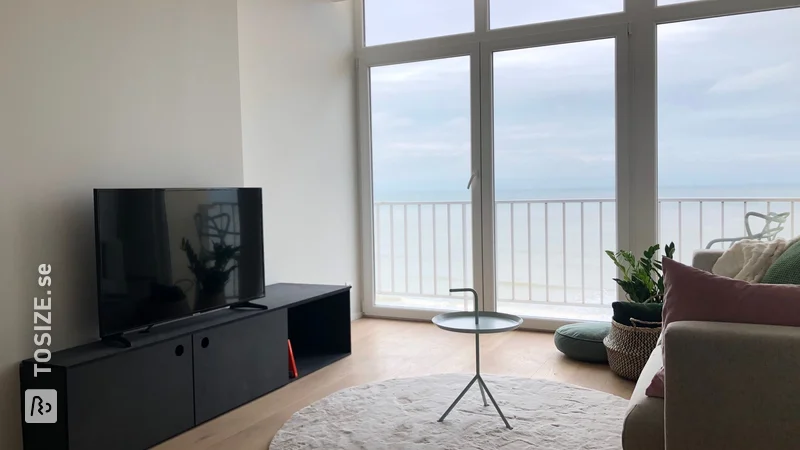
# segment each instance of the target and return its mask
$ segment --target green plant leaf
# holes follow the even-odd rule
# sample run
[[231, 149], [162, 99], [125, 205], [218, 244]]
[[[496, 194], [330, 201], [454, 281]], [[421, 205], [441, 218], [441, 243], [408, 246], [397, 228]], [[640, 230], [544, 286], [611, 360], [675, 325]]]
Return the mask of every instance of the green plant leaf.
[[606, 253], [613, 262], [617, 268], [619, 268], [623, 275], [623, 278], [628, 278], [629, 268], [624, 266], [620, 261], [618, 257], [619, 254], [615, 254], [611, 251], [606, 251]]
[[[663, 265], [660, 259], [654, 259], [660, 248], [657, 243], [644, 251], [643, 256], [637, 259], [630, 251], [622, 250], [615, 253], [611, 251], [605, 252], [618, 268], [622, 274], [621, 278], [614, 278], [614, 280], [625, 293], [629, 301], [639, 303], [662, 303], [664, 294]], [[675, 249], [674, 243], [670, 243], [664, 247], [666, 257], [670, 258], [674, 255]]]
[[629, 265], [632, 269], [637, 267], [637, 263], [636, 259], [632, 253], [628, 251], [620, 251], [619, 254]]
[[665, 253], [667, 258], [673, 259], [673, 258], [675, 251], [675, 246], [674, 242], [669, 243], [665, 248]]
[[660, 246], [656, 244], [647, 249], [644, 253], [644, 257], [649, 260], [651, 260], [658, 250], [659, 250]]

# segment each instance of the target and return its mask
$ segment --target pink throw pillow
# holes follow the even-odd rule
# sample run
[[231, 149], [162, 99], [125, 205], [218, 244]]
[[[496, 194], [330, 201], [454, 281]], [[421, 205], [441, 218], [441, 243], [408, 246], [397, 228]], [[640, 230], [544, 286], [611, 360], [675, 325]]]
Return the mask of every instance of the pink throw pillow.
[[[790, 285], [755, 284], [716, 275], [688, 266], [664, 257], [662, 261], [664, 271], [665, 285], [665, 294], [663, 312], [663, 326], [665, 331], [670, 323], [682, 321], [701, 321], [756, 324], [786, 326], [800, 326], [800, 286]], [[664, 366], [655, 376], [646, 390], [646, 396], [664, 398]]]

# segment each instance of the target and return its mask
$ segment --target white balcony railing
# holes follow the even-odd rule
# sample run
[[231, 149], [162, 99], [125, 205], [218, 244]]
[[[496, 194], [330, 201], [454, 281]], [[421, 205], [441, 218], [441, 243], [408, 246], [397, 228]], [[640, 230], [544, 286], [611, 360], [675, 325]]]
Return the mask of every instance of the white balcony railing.
[[[497, 301], [503, 303], [584, 306], [606, 306], [617, 299], [616, 285], [612, 279], [617, 271], [603, 250], [616, 248], [616, 205], [614, 199], [569, 199], [561, 200], [496, 201], [495, 278], [497, 289]], [[379, 202], [375, 204], [376, 268], [376, 288], [378, 296], [424, 299], [450, 298], [449, 288], [472, 285], [472, 252], [471, 207], [470, 202]], [[709, 198], [664, 198], [659, 201], [661, 242], [674, 241], [677, 248], [676, 259], [689, 263], [694, 250], [704, 248], [710, 240], [722, 237], [736, 237], [745, 235], [744, 217], [746, 212], [789, 212], [790, 216], [780, 237], [796, 236], [795, 215], [800, 199], [780, 198]]]

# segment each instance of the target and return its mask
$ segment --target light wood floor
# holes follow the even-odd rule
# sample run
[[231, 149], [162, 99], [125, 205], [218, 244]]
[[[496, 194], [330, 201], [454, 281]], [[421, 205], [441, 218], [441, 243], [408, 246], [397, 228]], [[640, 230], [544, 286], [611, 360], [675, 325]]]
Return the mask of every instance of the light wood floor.
[[[474, 341], [472, 336], [445, 332], [428, 323], [407, 322], [371, 319], [353, 321], [352, 334], [353, 351], [351, 356], [332, 365], [159, 445], [157, 450], [213, 449], [266, 450], [273, 436], [294, 412], [340, 389], [379, 380], [439, 373], [458, 372], [469, 373], [474, 371]], [[599, 390], [628, 398], [633, 390], [633, 384], [614, 375], [607, 366], [579, 363], [566, 359], [554, 347], [552, 334], [521, 331], [481, 337], [482, 372], [526, 377], [551, 379]]]

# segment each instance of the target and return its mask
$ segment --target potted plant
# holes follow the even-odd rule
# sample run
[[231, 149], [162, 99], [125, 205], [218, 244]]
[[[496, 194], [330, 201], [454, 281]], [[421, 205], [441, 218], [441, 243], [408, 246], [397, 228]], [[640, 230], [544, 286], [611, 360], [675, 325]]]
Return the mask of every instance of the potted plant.
[[[636, 258], [631, 251], [621, 250], [615, 253], [611, 251], [605, 251], [620, 271], [620, 278], [613, 279], [626, 294], [626, 300], [612, 303], [614, 312], [611, 331], [604, 341], [612, 371], [625, 378], [636, 380], [654, 348], [661, 332], [661, 316], [665, 290], [662, 263], [656, 258], [660, 245], [653, 245], [644, 252], [642, 257]], [[664, 247], [665, 257], [672, 258], [675, 252], [674, 242]]]
[[[661, 247], [657, 244], [645, 251], [642, 257], [638, 259], [629, 251], [621, 250], [616, 253], [607, 250], [606, 253], [620, 270], [623, 278], [613, 278], [626, 294], [628, 302], [639, 303], [663, 303], [664, 290], [663, 271], [661, 261], [653, 259]], [[665, 246], [665, 257], [672, 259], [675, 251], [674, 242]]]

